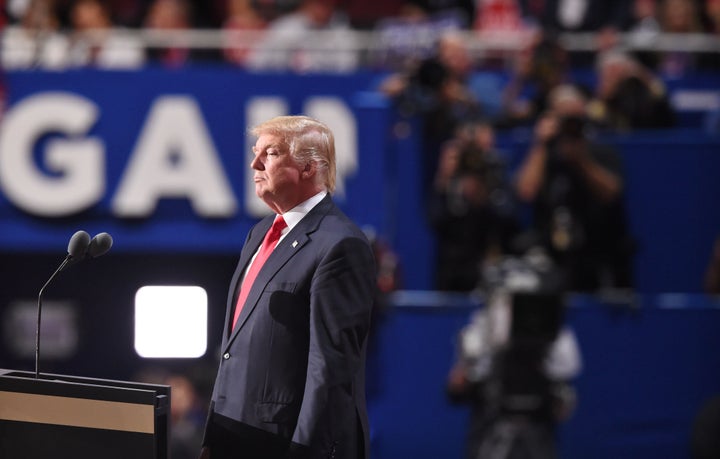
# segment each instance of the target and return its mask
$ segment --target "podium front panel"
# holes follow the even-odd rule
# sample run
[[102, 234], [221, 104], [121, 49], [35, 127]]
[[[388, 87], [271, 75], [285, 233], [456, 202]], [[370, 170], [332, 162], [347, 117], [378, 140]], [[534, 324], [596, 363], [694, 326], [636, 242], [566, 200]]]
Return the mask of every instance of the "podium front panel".
[[170, 388], [167, 386], [42, 374], [37, 380], [32, 373], [0, 371], [0, 458], [26, 459], [55, 458], [108, 458], [167, 459], [167, 443]]

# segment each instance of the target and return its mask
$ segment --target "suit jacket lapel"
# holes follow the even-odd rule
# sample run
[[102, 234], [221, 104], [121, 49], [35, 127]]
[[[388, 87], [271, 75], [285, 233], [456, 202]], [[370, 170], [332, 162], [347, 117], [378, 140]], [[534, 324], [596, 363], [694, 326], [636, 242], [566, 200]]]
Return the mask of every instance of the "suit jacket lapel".
[[[262, 293], [266, 288], [268, 283], [289, 259], [301, 250], [310, 240], [309, 235], [315, 231], [322, 219], [334, 206], [329, 194], [324, 199], [309, 212], [283, 239], [271, 254], [258, 274], [241, 311], [237, 326], [231, 332], [225, 348], [230, 344], [243, 327], [249, 316], [253, 312]], [[243, 249], [240, 261], [231, 285], [234, 290], [230, 293], [231, 303], [228, 307], [229, 311], [226, 320], [226, 327], [230, 327], [230, 316], [233, 312], [239, 286], [238, 284], [247, 265], [262, 241], [266, 232], [272, 224], [273, 218], [268, 218], [260, 222]]]

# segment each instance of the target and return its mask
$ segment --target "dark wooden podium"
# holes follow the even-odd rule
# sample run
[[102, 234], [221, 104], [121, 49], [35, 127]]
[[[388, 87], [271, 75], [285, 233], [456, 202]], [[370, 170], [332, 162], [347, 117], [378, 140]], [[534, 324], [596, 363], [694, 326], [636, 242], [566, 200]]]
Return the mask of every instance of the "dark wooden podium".
[[41, 373], [36, 380], [35, 373], [0, 369], [0, 459], [54, 459], [58, 458], [89, 459], [168, 459], [168, 446], [170, 407], [170, 386], [85, 378]]

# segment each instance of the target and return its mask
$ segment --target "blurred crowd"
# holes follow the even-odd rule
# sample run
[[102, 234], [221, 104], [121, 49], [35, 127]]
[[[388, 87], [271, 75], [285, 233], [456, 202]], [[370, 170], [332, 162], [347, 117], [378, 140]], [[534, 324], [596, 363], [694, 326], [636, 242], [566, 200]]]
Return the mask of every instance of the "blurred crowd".
[[[379, 89], [393, 99], [401, 115], [423, 118], [421, 161], [429, 221], [435, 232], [437, 245], [435, 289], [454, 291], [490, 290], [495, 273], [520, 260], [531, 260], [533, 265], [557, 274], [562, 290], [589, 292], [634, 288], [632, 261], [637, 247], [625, 210], [625, 176], [621, 153], [608, 141], [614, 135], [640, 130], [667, 129], [677, 126], [679, 117], [672, 106], [665, 83], [670, 79], [706, 71], [717, 73], [720, 53], [639, 49], [628, 46], [629, 40], [652, 40], [660, 33], [715, 33], [710, 17], [717, 16], [718, 1], [667, 0], [625, 2], [562, 1], [554, 2], [479, 2], [506, 5], [517, 20], [491, 23], [513, 24], [512, 29], [523, 36], [521, 46], [509, 53], [474, 55], [464, 33], [454, 29], [441, 32], [431, 54], [416, 57], [382, 82]], [[512, 128], [516, 132], [530, 132], [526, 151], [518, 152], [519, 164], [506, 164], [511, 157], [495, 145], [495, 133]], [[570, 52], [559, 32], [592, 31], [593, 46], [582, 52]], [[483, 20], [474, 20], [470, 26], [483, 33]], [[503, 78], [486, 69], [502, 69]], [[482, 6], [473, 14], [483, 16]]]
[[[624, 174], [620, 153], [611, 145], [604, 144], [605, 134], [618, 134], [640, 129], [663, 129], [675, 126], [676, 117], [660, 73], [617, 42], [593, 53], [592, 78], [577, 80], [565, 49], [552, 34], [537, 30], [517, 54], [506, 81], [498, 81], [493, 73], [473, 71], [473, 61], [463, 36], [451, 30], [440, 37], [436, 53], [418, 61], [417, 65], [389, 75], [379, 87], [394, 100], [401, 114], [423, 118], [422, 164], [429, 221], [436, 233], [438, 246], [435, 287], [440, 290], [467, 291], [485, 287], [501, 264], [514, 257], [542, 257], [563, 279], [563, 289], [593, 292], [603, 289], [632, 289], [632, 263], [635, 246], [625, 211]], [[521, 162], [510, 170], [508, 156], [495, 146], [495, 132], [514, 127], [531, 133], [527, 150], [520, 153]], [[531, 216], [523, 219], [523, 210]]]
[[[103, 67], [134, 67], [150, 61], [173, 66], [207, 60], [231, 63], [252, 69], [289, 70], [299, 72], [326, 71], [340, 72], [355, 71], [360, 65], [401, 70], [435, 53], [435, 44], [441, 35], [451, 30], [472, 33], [490, 48], [483, 51], [477, 64], [484, 66], [507, 62], [510, 55], [521, 45], [533, 41], [537, 33], [592, 32], [594, 36], [592, 47], [601, 50], [614, 47], [629, 39], [639, 48], [653, 44], [659, 34], [703, 34], [714, 37], [720, 35], [720, 0], [388, 0], [381, 2], [352, 0], [4, 0], [0, 25], [6, 28], [3, 43], [3, 64], [7, 67], [63, 67], [83, 65], [97, 65]], [[717, 52], [670, 51], [643, 53], [642, 62], [667, 74], [679, 74], [690, 68], [718, 67]], [[131, 33], [138, 30], [176, 32], [192, 30], [220, 30], [226, 32], [219, 41], [189, 43], [178, 35], [159, 39]], [[590, 64], [587, 54], [573, 53], [574, 64]], [[372, 42], [359, 40], [359, 31], [374, 32]]]

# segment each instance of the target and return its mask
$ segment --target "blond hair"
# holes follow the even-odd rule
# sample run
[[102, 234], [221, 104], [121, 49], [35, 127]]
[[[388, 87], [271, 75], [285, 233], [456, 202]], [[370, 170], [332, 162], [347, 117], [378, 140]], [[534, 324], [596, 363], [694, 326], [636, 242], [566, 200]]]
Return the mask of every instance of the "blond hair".
[[266, 134], [274, 135], [282, 139], [284, 143], [289, 149], [290, 156], [299, 164], [315, 163], [317, 170], [317, 177], [318, 183], [323, 185], [329, 193], [334, 193], [336, 181], [336, 165], [334, 135], [327, 125], [317, 120], [307, 116], [278, 116], [251, 128], [250, 133], [257, 137]]

